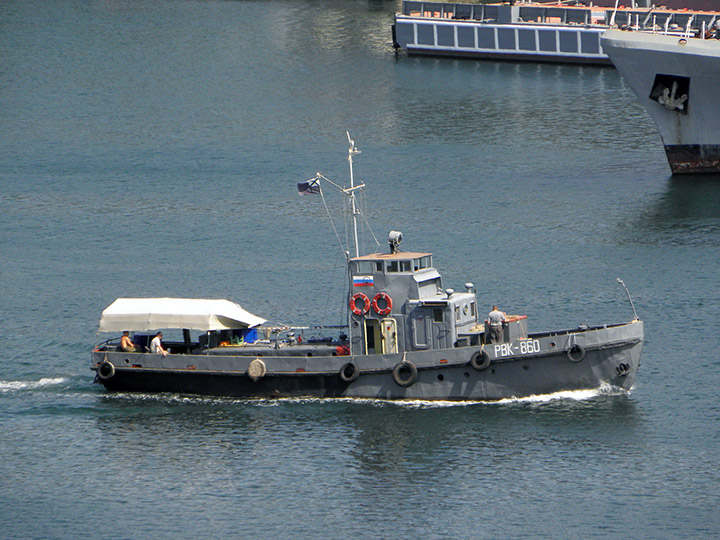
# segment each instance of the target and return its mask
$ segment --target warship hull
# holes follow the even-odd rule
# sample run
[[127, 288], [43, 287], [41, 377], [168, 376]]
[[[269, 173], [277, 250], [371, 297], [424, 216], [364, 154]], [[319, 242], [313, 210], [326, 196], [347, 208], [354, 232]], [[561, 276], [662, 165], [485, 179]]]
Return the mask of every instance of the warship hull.
[[720, 95], [717, 90], [720, 79], [720, 40], [610, 30], [601, 39], [603, 47], [626, 82], [635, 93], [658, 127], [664, 146], [668, 162], [673, 174], [698, 173], [720, 173]]
[[[126, 392], [162, 392], [222, 396], [253, 399], [293, 398], [297, 397], [472, 401], [488, 401], [606, 387], [629, 391], [634, 383], [640, 362], [643, 337], [643, 322], [635, 321], [629, 323], [532, 335], [512, 342], [429, 351], [386, 354], [338, 356], [272, 356], [205, 354], [173, 354], [127, 353], [95, 350], [92, 354], [92, 367], [98, 374], [98, 379], [108, 390]], [[264, 367], [259, 377], [250, 364], [261, 359]]]

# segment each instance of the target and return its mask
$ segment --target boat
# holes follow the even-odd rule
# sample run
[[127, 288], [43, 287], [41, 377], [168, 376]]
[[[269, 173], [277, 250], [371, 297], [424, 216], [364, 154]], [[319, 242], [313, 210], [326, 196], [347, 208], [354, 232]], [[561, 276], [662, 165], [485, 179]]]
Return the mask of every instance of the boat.
[[[347, 266], [346, 323], [336, 326], [295, 326], [268, 322], [228, 300], [119, 298], [103, 311], [90, 366], [106, 390], [128, 392], [167, 392], [268, 399], [273, 398], [353, 398], [395, 400], [487, 401], [579, 390], [606, 389], [623, 392], [631, 390], [638, 372], [644, 336], [643, 323], [637, 316], [629, 292], [625, 289], [634, 317], [626, 322], [529, 333], [527, 315], [505, 315], [491, 333], [491, 323], [480, 316], [481, 309], [473, 283], [466, 283], [460, 291], [445, 287], [430, 252], [401, 250], [402, 232], [390, 231], [387, 249], [361, 254], [358, 241], [358, 219], [365, 217], [356, 195], [366, 184], [354, 181], [353, 159], [359, 152], [349, 135], [350, 187], [344, 187], [320, 174], [298, 185], [299, 192], [323, 195], [322, 185], [329, 185], [348, 199], [349, 223], [355, 245], [344, 251]], [[150, 342], [157, 330], [172, 328], [182, 339], [162, 341], [163, 348], [154, 349]], [[132, 333], [133, 346], [128, 350], [121, 350], [120, 331]], [[116, 333], [101, 342], [100, 334]]]
[[664, 146], [669, 165], [673, 174], [697, 173], [720, 173], [720, 96], [717, 89], [720, 82], [720, 41], [714, 28], [697, 35], [668, 35], [661, 33], [644, 33], [616, 30], [608, 31], [602, 38], [603, 46], [625, 81], [635, 93], [658, 127]]
[[594, 5], [565, 5], [558, 2], [514, 2], [477, 4], [426, 2], [404, 0], [400, 12], [396, 14], [392, 29], [394, 46], [410, 55], [426, 55], [471, 58], [604, 65], [613, 65], [602, 47], [600, 37], [612, 26], [629, 27], [645, 31], [663, 28], [669, 31], [698, 31], [704, 26], [709, 27], [720, 16], [719, 12], [704, 12], [685, 9], [677, 10], [651, 6], [646, 3], [628, 2], [632, 7], [619, 6], [617, 1], [612, 9]]

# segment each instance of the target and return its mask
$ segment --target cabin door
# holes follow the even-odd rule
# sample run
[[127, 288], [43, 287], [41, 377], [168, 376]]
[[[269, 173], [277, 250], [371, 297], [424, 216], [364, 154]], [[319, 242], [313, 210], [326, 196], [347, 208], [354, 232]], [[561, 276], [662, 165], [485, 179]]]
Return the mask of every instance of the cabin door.
[[365, 319], [365, 354], [381, 354], [383, 346], [382, 341], [382, 337], [380, 323], [378, 320], [372, 319]]
[[418, 308], [413, 311], [412, 320], [412, 335], [413, 345], [415, 349], [427, 349], [429, 346], [428, 341], [428, 337], [430, 334], [428, 327], [431, 323], [427, 313], [424, 309]]
[[382, 345], [383, 353], [398, 353], [398, 348], [397, 337], [396, 320], [392, 318], [386, 318], [381, 320], [382, 334]]

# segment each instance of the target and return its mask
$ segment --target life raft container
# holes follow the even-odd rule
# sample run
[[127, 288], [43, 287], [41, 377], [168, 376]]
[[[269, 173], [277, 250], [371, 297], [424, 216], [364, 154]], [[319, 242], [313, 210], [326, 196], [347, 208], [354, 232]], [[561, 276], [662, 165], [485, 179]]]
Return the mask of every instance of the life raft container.
[[[387, 293], [383, 292], [378, 292], [374, 297], [372, 301], [372, 307], [375, 312], [379, 315], [383, 316], [387, 315], [391, 312], [393, 303], [391, 297]], [[385, 301], [385, 307], [382, 309], [378, 303], [380, 301]]]
[[[365, 315], [369, 310], [371, 306], [371, 303], [368, 297], [363, 293], [356, 293], [350, 298], [349, 306], [353, 314], [359, 316]], [[362, 307], [358, 306], [358, 301], [362, 301]]]

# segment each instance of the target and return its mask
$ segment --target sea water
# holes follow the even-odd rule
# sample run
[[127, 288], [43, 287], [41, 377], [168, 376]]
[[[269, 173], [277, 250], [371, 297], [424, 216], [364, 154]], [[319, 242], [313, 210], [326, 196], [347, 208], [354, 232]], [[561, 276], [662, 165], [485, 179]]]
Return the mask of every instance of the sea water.
[[[247, 1], [72, 1], [8, 0], [0, 4], [0, 337], [0, 538], [23, 538], [712, 538], [720, 533], [718, 361], [720, 179], [671, 176], [655, 126], [614, 69], [605, 68], [406, 57], [393, 51], [390, 30], [396, 2], [347, 0]], [[404, 231], [402, 249], [431, 252], [448, 288], [474, 282], [483, 311], [496, 304], [509, 313], [527, 314], [531, 331], [626, 321], [634, 315], [617, 277], [626, 281], [647, 335], [637, 384], [628, 395], [606, 389], [492, 403], [445, 403], [332, 400], [255, 401], [176, 395], [110, 394], [94, 382], [89, 360], [101, 311], [119, 296], [225, 297], [274, 322], [308, 324], [344, 322], [346, 229], [337, 221], [339, 241], [319, 197], [298, 197], [295, 185], [319, 172], [343, 185], [348, 179], [346, 130], [363, 153], [355, 157], [355, 177], [366, 184], [363, 248], [385, 250], [388, 230]], [[335, 217], [341, 202], [328, 190], [328, 207]]]

